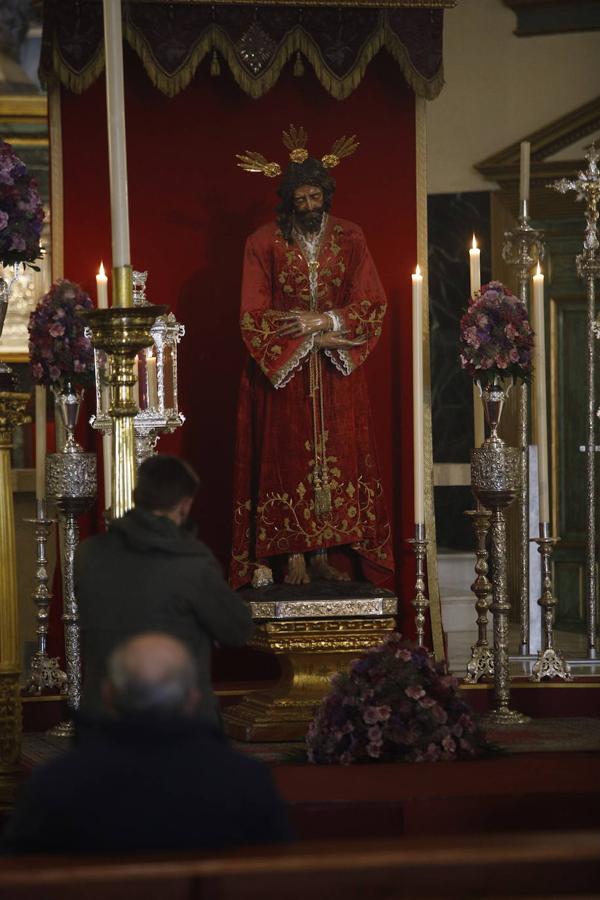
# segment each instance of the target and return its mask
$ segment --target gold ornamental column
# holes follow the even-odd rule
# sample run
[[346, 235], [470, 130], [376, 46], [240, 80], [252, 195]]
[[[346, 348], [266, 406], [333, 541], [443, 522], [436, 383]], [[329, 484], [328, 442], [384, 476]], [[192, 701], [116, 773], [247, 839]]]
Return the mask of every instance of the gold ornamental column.
[[10, 452], [14, 428], [30, 420], [24, 412], [31, 395], [9, 391], [0, 391], [0, 775], [14, 773], [17, 769], [20, 755], [21, 735], [21, 705], [19, 680], [20, 670], [20, 648], [18, 620], [15, 531]]

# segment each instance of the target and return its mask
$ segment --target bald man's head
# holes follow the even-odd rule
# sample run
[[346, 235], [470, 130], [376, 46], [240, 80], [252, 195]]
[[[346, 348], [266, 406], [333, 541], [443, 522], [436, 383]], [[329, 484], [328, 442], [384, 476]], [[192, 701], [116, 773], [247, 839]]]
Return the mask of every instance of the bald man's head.
[[195, 663], [184, 644], [168, 635], [159, 633], [147, 633], [132, 638], [115, 649], [109, 659], [103, 693], [104, 702], [109, 710], [120, 716], [149, 715], [161, 718], [191, 715], [199, 701], [198, 678]]

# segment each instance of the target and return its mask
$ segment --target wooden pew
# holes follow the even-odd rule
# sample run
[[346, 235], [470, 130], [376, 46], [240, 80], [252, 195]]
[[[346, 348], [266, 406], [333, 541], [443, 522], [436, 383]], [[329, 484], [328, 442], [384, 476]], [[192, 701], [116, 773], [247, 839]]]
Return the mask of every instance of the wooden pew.
[[585, 898], [600, 897], [600, 831], [582, 831], [401, 839], [390, 841], [359, 841], [307, 843], [278, 847], [259, 847], [208, 855], [188, 853], [131, 857], [25, 857], [0, 859], [0, 900], [200, 900], [321, 900], [381, 900], [393, 898], [503, 898], [553, 897]]

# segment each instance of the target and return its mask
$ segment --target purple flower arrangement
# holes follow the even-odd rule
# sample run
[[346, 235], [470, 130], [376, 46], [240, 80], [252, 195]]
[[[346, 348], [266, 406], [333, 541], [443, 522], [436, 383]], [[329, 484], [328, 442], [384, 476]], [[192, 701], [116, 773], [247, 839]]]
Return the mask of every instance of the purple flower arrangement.
[[480, 292], [472, 301], [461, 319], [460, 341], [461, 345], [460, 362], [462, 368], [483, 385], [493, 383], [496, 377], [529, 380], [532, 372], [533, 333], [524, 303], [497, 280], [481, 287]]
[[29, 321], [29, 348], [32, 377], [35, 383], [60, 389], [68, 382], [73, 386], [85, 387], [94, 383], [94, 354], [90, 339], [84, 335], [85, 323], [78, 312], [93, 309], [94, 305], [89, 296], [76, 284], [62, 279], [55, 283], [32, 312]]
[[424, 648], [419, 648], [402, 639], [400, 634], [394, 633], [383, 643], [353, 662], [348, 672], [334, 676], [332, 690], [320, 705], [309, 727], [306, 741], [309, 761], [313, 763], [333, 763], [345, 765], [366, 762], [413, 762], [472, 759], [492, 751], [470, 708], [459, 693], [457, 680], [448, 673], [445, 663], [435, 664]]
[[29, 175], [26, 165], [18, 158], [9, 144], [0, 139], [0, 263], [4, 266], [20, 263], [29, 264], [41, 256], [40, 239], [44, 216], [35, 178]]

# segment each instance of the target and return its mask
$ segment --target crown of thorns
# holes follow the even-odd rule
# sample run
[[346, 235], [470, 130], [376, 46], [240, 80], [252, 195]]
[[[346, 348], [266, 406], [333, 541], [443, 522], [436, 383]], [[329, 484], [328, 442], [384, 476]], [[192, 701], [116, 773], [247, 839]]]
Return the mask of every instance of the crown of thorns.
[[[243, 154], [236, 154], [236, 158], [240, 161], [236, 164], [247, 172], [261, 173], [268, 177], [276, 177], [282, 175], [282, 169], [278, 162], [269, 162], [261, 153], [254, 151], [247, 151]], [[290, 161], [297, 164], [303, 163], [309, 156], [307, 148], [308, 136], [306, 131], [301, 125], [298, 129], [293, 125], [289, 125], [289, 131], [283, 131], [282, 138], [284, 146], [290, 151], [289, 156]], [[330, 152], [320, 158], [324, 168], [331, 169], [338, 165], [342, 159], [353, 154], [359, 145], [355, 135], [348, 137], [344, 136], [335, 142]]]

